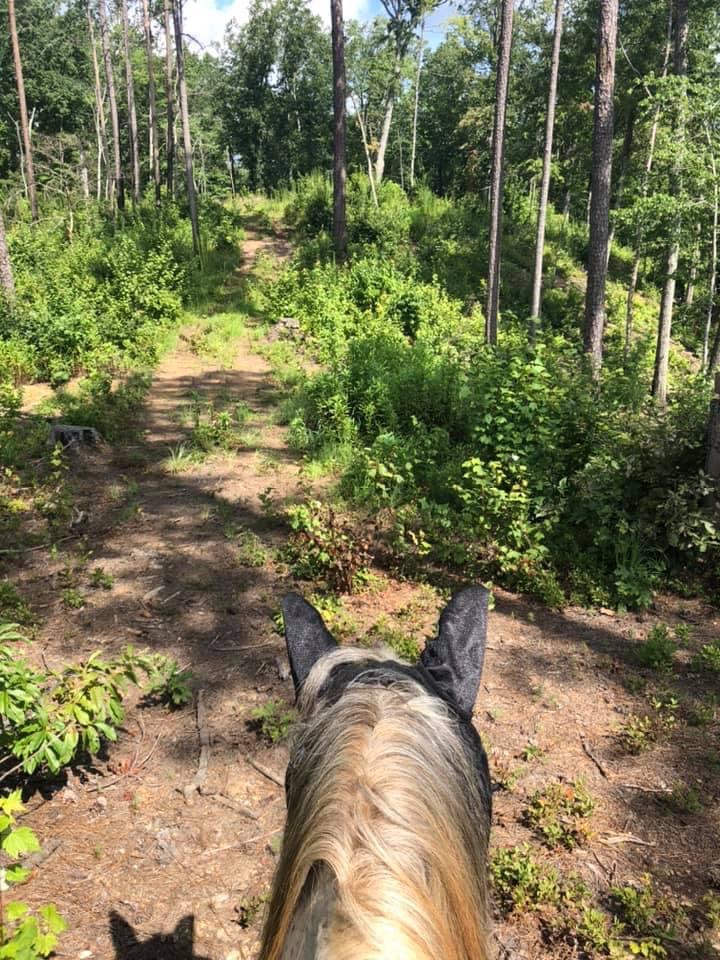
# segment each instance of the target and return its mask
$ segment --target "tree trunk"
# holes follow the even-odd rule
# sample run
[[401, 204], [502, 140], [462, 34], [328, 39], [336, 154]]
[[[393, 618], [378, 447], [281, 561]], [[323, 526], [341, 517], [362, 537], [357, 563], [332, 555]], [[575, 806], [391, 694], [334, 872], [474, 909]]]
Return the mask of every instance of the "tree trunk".
[[374, 178], [374, 174], [367, 135], [367, 131], [359, 104], [351, 92], [351, 98], [353, 102], [354, 112], [360, 128], [362, 141], [365, 154], [372, 197], [375, 208], [379, 207], [376, 188]]
[[182, 0], [171, 0], [172, 11], [175, 31], [175, 42], [177, 73], [180, 98], [180, 106], [185, 164], [187, 196], [192, 232], [194, 252], [200, 255], [200, 241], [193, 164], [192, 145], [185, 75], [182, 18]]
[[100, 21], [101, 39], [109, 103], [113, 143], [113, 197], [119, 209], [124, 209], [125, 201], [124, 179], [121, 159], [119, 122], [112, 61], [110, 47], [107, 9], [106, 0], [99, 0], [98, 7]]
[[712, 375], [720, 368], [720, 314], [717, 320], [717, 325], [712, 350], [711, 350], [707, 368], [708, 372]]
[[710, 149], [710, 159], [713, 176], [714, 191], [713, 222], [711, 241], [711, 253], [709, 291], [703, 340], [702, 361], [702, 369], [707, 372], [709, 364], [709, 340], [714, 312], [717, 277], [718, 247], [718, 230], [720, 211], [720, 191], [718, 183], [718, 175], [717, 166], [713, 150], [710, 129], [706, 123], [706, 135]]
[[503, 172], [505, 129], [513, 23], [513, 0], [502, 0], [495, 92], [495, 102], [490, 183], [490, 220], [486, 318], [486, 341], [492, 345], [497, 345], [502, 225], [502, 215], [504, 180]]
[[541, 315], [541, 293], [542, 289], [544, 245], [547, 209], [551, 171], [555, 113], [564, 6], [564, 0], [556, 0], [551, 67], [546, 117], [544, 154], [536, 237], [535, 258], [530, 325], [530, 340], [534, 342]]
[[346, 173], [346, 87], [344, 43], [344, 28], [342, 0], [331, 0], [333, 67], [333, 234], [336, 260], [341, 263], [346, 259], [347, 251], [346, 202], [345, 197]]
[[129, 124], [129, 140], [132, 169], [132, 189], [133, 203], [139, 203], [141, 194], [138, 130], [134, 91], [134, 81], [130, 49], [127, 0], [121, 0], [121, 8], [124, 56], [125, 64], [126, 90]]
[[589, 354], [594, 378], [599, 378], [602, 362], [602, 344], [605, 321], [605, 292], [607, 272], [609, 228], [609, 212], [612, 166], [613, 122], [614, 113], [613, 100], [618, 8], [618, 0], [601, 0], [596, 60], [595, 99], [592, 154], [590, 225], [584, 331], [584, 349]]
[[[665, 262], [665, 279], [662, 292], [652, 391], [653, 396], [660, 406], [665, 406], [667, 398], [667, 387], [672, 320], [679, 255], [679, 222], [676, 222], [674, 236], [668, 247]], [[687, 52], [689, 23], [689, 0], [675, 0], [674, 48], [673, 61], [675, 76], [682, 77], [687, 76], [688, 60]], [[677, 164], [671, 182], [671, 194], [678, 194], [681, 171]], [[683, 109], [678, 126], [677, 137], [682, 140], [684, 136]]]
[[101, 200], [102, 190], [102, 168], [103, 158], [107, 164], [109, 157], [103, 95], [101, 84], [93, 21], [90, 4], [86, 9], [88, 23], [93, 69], [95, 100], [95, 118], [97, 145], [97, 200]]
[[[633, 99], [628, 110], [622, 147], [617, 168], [617, 177], [614, 195], [611, 200], [611, 209], [616, 209], [622, 206], [622, 201], [626, 175], [632, 151], [637, 107], [637, 103]], [[608, 267], [615, 235], [615, 225], [613, 221], [609, 228], [607, 253]]]
[[385, 157], [388, 144], [394, 108], [395, 98], [395, 94], [393, 90], [389, 96], [384, 116], [375, 164], [375, 180], [377, 184], [381, 183], [384, 175]]
[[720, 373], [715, 373], [714, 396], [711, 403], [708, 427], [708, 449], [705, 466], [705, 473], [715, 489], [708, 497], [705, 505], [709, 508], [716, 508], [720, 502]]
[[[628, 289], [626, 308], [625, 339], [624, 355], [627, 360], [632, 336], [634, 299], [638, 281], [642, 251], [644, 230], [641, 222], [637, 227], [635, 239], [633, 264], [630, 283]], [[644, 200], [647, 195], [650, 175], [654, 160], [654, 154], [661, 110], [659, 104], [654, 112], [650, 133], [647, 155], [643, 177], [641, 195]], [[661, 77], [666, 77], [668, 70], [672, 45], [673, 0], [669, 1], [667, 27], [667, 35]]]
[[39, 217], [36, 186], [30, 133], [21, 56], [18, 38], [15, 11], [15, 0], [8, 0], [8, 16], [19, 105], [21, 132], [24, 150], [24, 165], [28, 198], [30, 203], [32, 220], [36, 223]]
[[143, 21], [148, 75], [148, 88], [149, 160], [153, 178], [155, 194], [155, 203], [159, 206], [161, 199], [161, 181], [159, 151], [159, 134], [157, 114], [156, 83], [155, 85], [153, 58], [153, 41], [148, 4], [148, 0], [142, 0]]
[[176, 150], [175, 137], [174, 97], [171, 16], [170, 0], [164, 0], [165, 55], [166, 59], [165, 79], [167, 108], [166, 159], [166, 184], [167, 196], [172, 198], [174, 194], [174, 166]]
[[13, 273], [6, 240], [5, 227], [2, 211], [0, 208], [0, 288], [3, 292], [5, 297], [8, 301], [14, 301], [15, 291]]
[[[423, 60], [424, 48], [424, 28], [425, 24], [424, 19], [421, 22], [419, 40], [419, 48], [415, 87], [413, 116], [412, 131], [411, 157], [410, 164], [410, 187], [414, 190], [415, 182], [415, 169], [417, 142], [417, 130], [419, 105], [420, 83]], [[563, 2], [563, 0], [558, 0], [558, 2]]]

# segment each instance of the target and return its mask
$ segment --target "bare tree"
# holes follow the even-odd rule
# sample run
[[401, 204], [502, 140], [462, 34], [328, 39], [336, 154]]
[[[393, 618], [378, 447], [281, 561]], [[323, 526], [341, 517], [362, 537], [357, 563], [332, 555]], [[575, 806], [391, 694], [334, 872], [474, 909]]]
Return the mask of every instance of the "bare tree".
[[139, 203], [141, 192], [138, 131], [137, 116], [135, 104], [134, 83], [129, 36], [128, 9], [127, 0], [121, 0], [121, 9], [127, 104], [129, 123], [129, 142], [131, 159], [132, 179], [132, 194], [134, 203]]
[[388, 26], [393, 45], [393, 71], [385, 102], [385, 110], [375, 162], [375, 178], [377, 183], [381, 183], [384, 173], [386, 152], [389, 141], [395, 103], [401, 84], [402, 64], [418, 25], [427, 13], [439, 4], [440, 0], [380, 0], [389, 20]]
[[161, 198], [161, 182], [159, 152], [159, 135], [157, 114], [156, 87], [154, 76], [153, 53], [153, 41], [149, 11], [148, 0], [142, 0], [143, 21], [148, 75], [148, 111], [149, 133], [149, 160], [152, 171], [155, 193], [155, 202], [159, 205]]
[[417, 134], [420, 88], [421, 73], [423, 64], [424, 46], [424, 32], [425, 22], [423, 18], [420, 25], [419, 43], [417, 67], [415, 83], [413, 117], [412, 128], [412, 137], [410, 171], [410, 186], [413, 190], [415, 183], [415, 168], [417, 144]]
[[554, 128], [561, 41], [563, 24], [564, 0], [556, 0], [550, 76], [546, 117], [544, 155], [537, 225], [532, 300], [531, 304], [530, 337], [532, 342], [535, 338], [535, 333], [541, 314], [541, 299], [546, 218], [551, 171]]
[[107, 7], [106, 0], [99, 0], [98, 5], [103, 56], [109, 104], [113, 144], [113, 185], [112, 196], [119, 209], [123, 209], [125, 204], [124, 178], [121, 159], [119, 121], [112, 60], [110, 46]]
[[332, 39], [333, 59], [333, 235], [336, 259], [341, 263], [345, 260], [347, 253], [347, 235], [345, 194], [346, 176], [346, 86], [344, 45], [344, 28], [342, 0], [331, 0]]
[[171, 0], [171, 4], [175, 31], [175, 44], [178, 84], [180, 96], [180, 105], [186, 177], [187, 196], [193, 239], [193, 247], [196, 253], [200, 254], [200, 243], [193, 164], [192, 144], [185, 74], [182, 17], [182, 0]]
[[[97, 147], [97, 199], [100, 200], [102, 195], [102, 168], [103, 162], [107, 163], [109, 156], [103, 94], [101, 84], [95, 37], [93, 18], [89, 3], [86, 10], [90, 40], [91, 53], [93, 68], [95, 103], [95, 120]], [[106, 189], [105, 194], [107, 199], [108, 194], [106, 181]]]
[[584, 348], [590, 357], [594, 377], [599, 378], [602, 361], [602, 344], [605, 322], [605, 292], [608, 260], [609, 212], [612, 170], [613, 123], [614, 119], [613, 99], [618, 11], [618, 0], [601, 0], [596, 53], [595, 97], [592, 157], [590, 219], [584, 334]]
[[[652, 390], [653, 396], [660, 406], [664, 406], [667, 399], [667, 385], [671, 331], [679, 255], [679, 220], [676, 220], [672, 238], [667, 249], [664, 274], [665, 278], [662, 291]], [[675, 0], [673, 68], [677, 77], [687, 76], [688, 64], [689, 0]], [[671, 193], [677, 194], [681, 173], [680, 167], [677, 163], [671, 183]], [[683, 110], [681, 106], [677, 135], [681, 140], [684, 136]]]
[[497, 345], [500, 272], [502, 237], [502, 214], [504, 183], [504, 152], [505, 130], [513, 22], [513, 0], [502, 0], [496, 74], [494, 119], [490, 179], [490, 220], [486, 318], [486, 341], [492, 345]]
[[32, 220], [37, 221], [39, 216], [33, 158], [24, 82], [21, 54], [19, 45], [15, 12], [15, 0], [8, 0], [8, 17], [10, 34], [13, 53], [14, 68], [19, 105], [21, 131], [24, 155], [24, 166], [28, 199], [30, 203]]
[[165, 63], [166, 110], [167, 115], [166, 150], [166, 188], [168, 197], [172, 197], [174, 193], [174, 167], [176, 150], [175, 135], [174, 94], [172, 44], [172, 29], [171, 0], [164, 0]]
[[6, 299], [12, 301], [15, 295], [15, 291], [13, 273], [6, 240], [5, 228], [2, 210], [0, 208], [0, 290], [2, 290]]

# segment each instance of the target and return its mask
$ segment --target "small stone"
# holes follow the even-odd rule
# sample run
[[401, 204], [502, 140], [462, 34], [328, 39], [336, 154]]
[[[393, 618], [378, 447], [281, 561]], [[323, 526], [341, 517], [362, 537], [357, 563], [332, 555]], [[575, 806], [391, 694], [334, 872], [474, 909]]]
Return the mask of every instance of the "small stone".
[[86, 949], [79, 952], [77, 956], [78, 956], [78, 960], [88, 960], [94, 956], [92, 950]]

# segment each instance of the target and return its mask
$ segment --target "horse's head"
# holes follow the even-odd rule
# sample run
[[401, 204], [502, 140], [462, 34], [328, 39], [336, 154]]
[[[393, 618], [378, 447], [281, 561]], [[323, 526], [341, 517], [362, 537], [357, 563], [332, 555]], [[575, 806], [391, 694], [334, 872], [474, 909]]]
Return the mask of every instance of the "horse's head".
[[372, 668], [368, 675], [369, 659], [359, 658], [347, 661], [327, 656], [338, 649], [338, 645], [328, 630], [318, 612], [298, 594], [288, 594], [282, 602], [288, 653], [296, 695], [300, 692], [312, 671], [316, 695], [321, 700], [335, 702], [347, 686], [362, 677], [364, 682], [386, 684], [402, 677], [420, 682], [428, 691], [444, 699], [463, 721], [470, 720], [479, 688], [483, 664], [487, 629], [488, 591], [481, 587], [470, 587], [455, 595], [441, 613], [437, 637], [427, 645], [417, 664], [411, 665], [389, 657], [386, 661], [372, 660]]

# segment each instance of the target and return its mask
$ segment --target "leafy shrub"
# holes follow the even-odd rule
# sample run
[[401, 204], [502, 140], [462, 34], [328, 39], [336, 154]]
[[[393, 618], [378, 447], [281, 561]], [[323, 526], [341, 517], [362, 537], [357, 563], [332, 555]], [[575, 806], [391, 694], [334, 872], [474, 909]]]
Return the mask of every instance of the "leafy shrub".
[[292, 531], [286, 550], [286, 554], [295, 574], [308, 579], [325, 579], [331, 592], [352, 593], [356, 586], [356, 577], [371, 563], [370, 542], [366, 534], [348, 519], [339, 516], [331, 506], [323, 505], [320, 501], [309, 499], [305, 503], [288, 508], [287, 517]]
[[665, 625], [657, 624], [650, 631], [646, 640], [635, 648], [634, 653], [635, 662], [639, 665], [657, 670], [668, 670], [672, 667], [674, 653], [677, 649], [677, 644]]
[[85, 661], [55, 671], [39, 672], [18, 657], [13, 644], [22, 638], [13, 624], [1, 624], [0, 629], [0, 745], [5, 755], [18, 759], [17, 768], [29, 773], [42, 768], [53, 773], [72, 762], [80, 752], [97, 754], [103, 740], [115, 740], [123, 718], [122, 700], [128, 686], [140, 684], [140, 672], [146, 676], [145, 694], [165, 699], [176, 707], [187, 701], [190, 695], [187, 687], [188, 673], [180, 671], [174, 661], [161, 655], [141, 654], [128, 647], [120, 655], [106, 661], [95, 653]]
[[693, 669], [700, 673], [706, 672], [715, 675], [720, 675], [720, 641], [715, 641], [703, 645], [701, 649], [693, 656], [691, 663]]
[[571, 849], [586, 842], [589, 836], [589, 828], [587, 822], [595, 807], [595, 802], [581, 782], [577, 781], [571, 784], [554, 783], [535, 793], [530, 800], [527, 810], [527, 819], [549, 847], [562, 846]]
[[273, 744], [285, 739], [295, 718], [293, 711], [286, 709], [286, 705], [282, 701], [276, 700], [270, 700], [263, 705], [252, 710], [251, 715], [253, 719], [253, 724], [264, 739]]
[[[53, 904], [40, 907], [35, 915], [27, 905], [19, 900], [6, 902], [0, 897], [0, 957], [27, 960], [50, 956], [54, 951], [59, 935], [67, 926]], [[27, 826], [17, 826], [17, 814], [23, 813], [22, 792], [18, 789], [0, 799], [0, 849], [11, 862], [3, 867], [1, 873], [3, 890], [23, 882], [29, 877], [31, 871], [16, 861], [18, 857], [41, 850], [35, 833]]]

